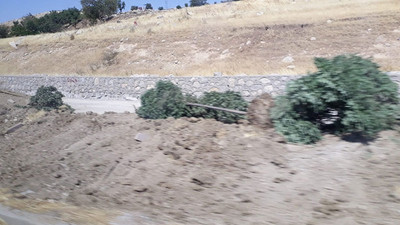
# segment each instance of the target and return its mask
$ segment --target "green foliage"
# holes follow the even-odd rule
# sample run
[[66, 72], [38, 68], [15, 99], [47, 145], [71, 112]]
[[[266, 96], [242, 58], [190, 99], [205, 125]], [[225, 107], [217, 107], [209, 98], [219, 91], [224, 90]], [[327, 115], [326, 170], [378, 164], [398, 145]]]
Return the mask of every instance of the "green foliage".
[[151, 4], [150, 3], [146, 3], [145, 5], [145, 9], [148, 10], [152, 10], [153, 8]]
[[120, 12], [121, 13], [124, 8], [125, 10], [125, 5], [126, 5], [124, 1], [121, 2], [121, 0], [117, 0], [117, 6]]
[[[205, 93], [203, 97], [201, 97], [199, 101], [201, 104], [219, 107], [237, 110], [243, 111], [247, 111], [247, 103], [238, 92], [228, 91], [223, 93], [217, 92], [211, 92]], [[210, 109], [202, 109], [203, 113], [200, 115], [205, 118], [213, 118], [219, 121], [226, 123], [234, 123], [241, 119], [244, 119], [244, 116], [242, 115], [226, 112]]]
[[[276, 129], [294, 142], [311, 143], [317, 141], [320, 137], [313, 129], [309, 129], [311, 125], [323, 131], [328, 131], [339, 135], [358, 134], [367, 138], [374, 138], [379, 131], [390, 128], [394, 122], [399, 109], [398, 86], [385, 74], [379, 71], [378, 65], [366, 59], [352, 55], [341, 55], [331, 59], [316, 58], [315, 63], [319, 71], [301, 78], [288, 84], [286, 88], [286, 95], [277, 99], [276, 105], [272, 110], [271, 117], [274, 122]], [[299, 130], [311, 130], [305, 133]], [[292, 120], [297, 121], [295, 127]], [[310, 139], [309, 135], [317, 135]]]
[[14, 20], [13, 25], [11, 28], [11, 36], [20, 36], [33, 35], [39, 33], [37, 19], [33, 16], [30, 14], [23, 18], [21, 22], [17, 21], [15, 21]]
[[[206, 109], [202, 107], [192, 106], [188, 106], [186, 107], [185, 116], [188, 117], [204, 117], [204, 116], [207, 112], [207, 110]], [[199, 101], [201, 100], [195, 96], [187, 94], [186, 96], [185, 94], [185, 102], [188, 103], [194, 103], [203, 104]]]
[[84, 16], [90, 20], [92, 24], [96, 23], [98, 19], [104, 20], [107, 17], [117, 12], [118, 6], [118, 1], [116, 0], [81, 0], [82, 9]]
[[183, 4], [186, 6], [184, 7], [189, 7], [188, 3]]
[[40, 33], [52, 33], [61, 31], [63, 27], [71, 25], [75, 26], [81, 19], [80, 11], [75, 8], [71, 8], [66, 10], [60, 11], [62, 12], [53, 11], [40, 18], [36, 18], [30, 14], [23, 18], [21, 22], [15, 21], [11, 29], [11, 36], [19, 36], [32, 35]]
[[159, 7], [158, 10], [161, 11], [165, 9], [163, 7]]
[[271, 117], [274, 122], [275, 129], [279, 132], [286, 137], [287, 141], [297, 143], [302, 143], [309, 144], [317, 142], [321, 137], [321, 133], [318, 126], [309, 121], [303, 120], [299, 117], [299, 115], [292, 110], [292, 106], [287, 96], [279, 96], [276, 100], [275, 106], [271, 109]]
[[10, 30], [8, 26], [4, 25], [0, 25], [0, 38], [7, 38], [9, 35]]
[[297, 143], [311, 144], [316, 142], [321, 139], [321, 132], [318, 127], [314, 124], [308, 121], [296, 119], [288, 116], [284, 116], [286, 117], [281, 118], [279, 122], [275, 124], [275, 129], [279, 131], [283, 135], [286, 137], [287, 141]]
[[148, 119], [164, 119], [170, 117], [178, 118], [185, 116], [186, 108], [183, 95], [180, 88], [168, 81], [159, 81], [156, 85], [156, 89], [151, 89], [141, 96], [141, 107], [137, 111], [137, 113], [140, 117]]
[[244, 117], [242, 115], [214, 110], [196, 106], [185, 106], [188, 102], [220, 107], [239, 110], [246, 111], [247, 107], [247, 102], [243, 99], [239, 93], [230, 91], [223, 93], [214, 92], [206, 93], [201, 98], [197, 98], [191, 95], [183, 95], [180, 88], [168, 81], [159, 81], [157, 84], [155, 89], [151, 89], [141, 96], [141, 106], [137, 111], [137, 113], [140, 117], [148, 119], [164, 119], [168, 117], [173, 117], [177, 118], [182, 117], [194, 117], [213, 118], [222, 122], [229, 123], [233, 123]]
[[53, 109], [57, 109], [59, 107], [63, 105], [62, 97], [64, 97], [65, 96], [54, 87], [52, 86], [44, 87], [46, 86], [41, 86], [37, 91], [35, 95], [30, 98], [30, 102], [29, 105], [36, 108], [37, 109], [43, 109], [48, 111]]
[[15, 21], [14, 20], [13, 25], [11, 28], [10, 36], [24, 36], [29, 34], [29, 33], [21, 23], [17, 21]]
[[137, 6], [131, 6], [131, 11], [138, 10], [139, 7]]
[[177, 4], [176, 9], [181, 9], [182, 8], [179, 4], [178, 6]]
[[201, 6], [207, 4], [207, 0], [190, 0], [190, 6], [192, 7]]
[[76, 25], [81, 19], [81, 15], [79, 10], [75, 8], [69, 8], [71, 9], [60, 11], [62, 12], [53, 11], [38, 19], [38, 24], [39, 32], [42, 33], [52, 33], [61, 31], [64, 26], [70, 26], [68, 25], [76, 26]]

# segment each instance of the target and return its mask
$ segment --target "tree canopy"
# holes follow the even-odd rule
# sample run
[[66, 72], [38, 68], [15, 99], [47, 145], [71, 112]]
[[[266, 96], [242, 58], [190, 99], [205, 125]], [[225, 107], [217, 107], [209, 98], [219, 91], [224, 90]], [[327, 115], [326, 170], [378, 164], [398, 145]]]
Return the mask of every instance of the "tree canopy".
[[106, 19], [109, 16], [117, 12], [118, 6], [118, 0], [81, 0], [82, 9], [83, 13], [91, 22], [92, 23], [96, 23], [98, 19], [102, 20]]
[[190, 6], [192, 7], [201, 6], [207, 4], [207, 0], [190, 0]]

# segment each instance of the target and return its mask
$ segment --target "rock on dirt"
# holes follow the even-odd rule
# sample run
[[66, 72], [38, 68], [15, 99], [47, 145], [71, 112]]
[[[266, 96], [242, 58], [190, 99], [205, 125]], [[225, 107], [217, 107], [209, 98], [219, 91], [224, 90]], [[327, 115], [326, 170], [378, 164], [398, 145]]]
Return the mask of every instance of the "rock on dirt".
[[290, 63], [294, 62], [294, 61], [293, 57], [289, 55], [289, 56], [284, 57], [282, 60], [282, 62], [286, 63]]
[[15, 49], [18, 49], [16, 42], [12, 41], [13, 42], [9, 42], [9, 45]]

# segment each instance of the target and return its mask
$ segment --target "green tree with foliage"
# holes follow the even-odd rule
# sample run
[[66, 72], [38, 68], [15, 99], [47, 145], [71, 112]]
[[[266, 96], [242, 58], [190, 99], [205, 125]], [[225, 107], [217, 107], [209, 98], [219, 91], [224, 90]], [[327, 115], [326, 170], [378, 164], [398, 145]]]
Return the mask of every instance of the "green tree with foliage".
[[28, 35], [32, 35], [40, 33], [39, 32], [39, 26], [37, 18], [35, 17], [31, 14], [27, 15], [29, 16], [24, 17], [23, 21], [22, 22], [23, 26], [24, 26], [28, 33]]
[[21, 36], [28, 35], [28, 33], [23, 25], [18, 21], [13, 21], [13, 26], [11, 28], [10, 36]]
[[176, 9], [181, 9], [182, 8], [179, 4], [178, 6], [177, 4]]
[[201, 6], [207, 4], [207, 0], [190, 0], [190, 6], [192, 7]]
[[21, 22], [17, 21], [15, 21], [14, 20], [13, 25], [11, 28], [11, 36], [22, 36], [38, 34], [39, 32], [39, 26], [37, 20], [33, 15], [29, 14], [23, 18]]
[[65, 25], [69, 25], [76, 26], [82, 19], [80, 10], [74, 7], [75, 8], [70, 8], [66, 10], [62, 10], [59, 14], [60, 19], [61, 23]]
[[131, 11], [138, 10], [139, 7], [137, 6], [131, 6]]
[[20, 36], [36, 34], [41, 33], [52, 33], [62, 31], [63, 27], [72, 25], [75, 26], [81, 19], [81, 15], [79, 10], [75, 8], [69, 8], [71, 9], [64, 10], [60, 12], [52, 11], [42, 17], [37, 18], [30, 14], [23, 18], [21, 22], [15, 21], [11, 29], [10, 36]]
[[4, 25], [0, 25], [0, 38], [7, 38], [9, 35], [10, 30], [8, 26]]
[[374, 138], [379, 131], [391, 128], [399, 111], [398, 85], [391, 80], [388, 75], [379, 71], [378, 65], [369, 60], [353, 55], [340, 55], [332, 59], [316, 58], [315, 62], [318, 72], [303, 77], [288, 84], [286, 88], [286, 95], [277, 98], [275, 106], [272, 110], [271, 117], [277, 131], [283, 134], [291, 142], [313, 143], [320, 139], [322, 132], [330, 132], [339, 135], [355, 134], [368, 138]]
[[146, 3], [145, 5], [145, 9], [148, 10], [152, 10], [153, 8], [151, 4], [150, 3]]
[[118, 3], [117, 0], [81, 0], [82, 10], [84, 15], [90, 20], [92, 24], [96, 23], [98, 19], [104, 20], [107, 17], [117, 12], [118, 7]]
[[118, 8], [120, 12], [121, 14], [124, 8], [125, 10], [125, 3], [123, 0], [121, 3], [121, 0], [117, 0], [117, 1]]
[[160, 11], [164, 10], [164, 8], [162, 7], [158, 7], [159, 12]]

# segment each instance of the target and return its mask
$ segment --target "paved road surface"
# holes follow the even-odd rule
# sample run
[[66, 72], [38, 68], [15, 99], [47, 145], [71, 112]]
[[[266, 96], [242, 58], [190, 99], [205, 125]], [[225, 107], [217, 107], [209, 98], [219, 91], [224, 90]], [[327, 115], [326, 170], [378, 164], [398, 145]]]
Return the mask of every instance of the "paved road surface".
[[122, 113], [127, 111], [132, 113], [135, 112], [135, 107], [138, 108], [140, 107], [140, 101], [138, 100], [129, 101], [127, 100], [101, 100], [85, 99], [81, 99], [63, 98], [63, 101], [68, 104], [73, 108], [74, 108], [76, 113], [91, 111], [97, 113], [102, 114], [105, 112], [113, 112]]

